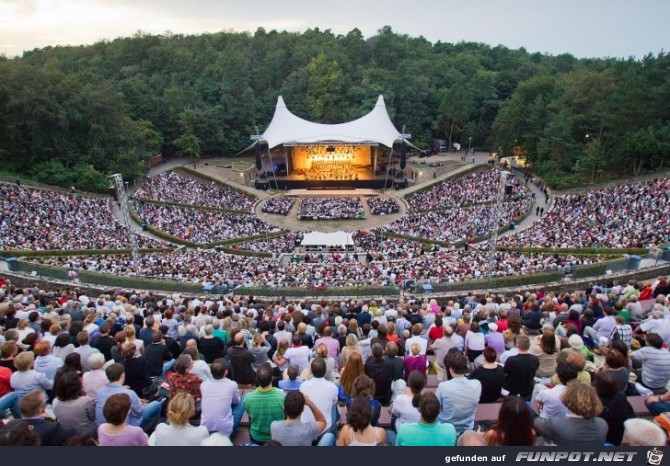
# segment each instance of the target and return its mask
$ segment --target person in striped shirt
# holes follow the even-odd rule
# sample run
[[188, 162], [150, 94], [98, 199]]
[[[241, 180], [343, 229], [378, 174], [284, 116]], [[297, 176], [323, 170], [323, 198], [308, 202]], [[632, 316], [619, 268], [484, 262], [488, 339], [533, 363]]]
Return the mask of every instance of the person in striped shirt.
[[663, 340], [660, 335], [653, 333], [647, 333], [646, 338], [647, 345], [632, 353], [633, 365], [639, 377], [638, 381], [647, 388], [654, 390], [664, 388], [670, 379], [670, 352], [663, 348]]
[[244, 397], [244, 409], [248, 413], [250, 422], [250, 434], [252, 442], [261, 445], [271, 440], [271, 424], [275, 421], [282, 421], [285, 419], [284, 410], [284, 399], [286, 395], [284, 391], [272, 386], [273, 376], [273, 367], [268, 363], [264, 363], [258, 369], [256, 373], [258, 388]]

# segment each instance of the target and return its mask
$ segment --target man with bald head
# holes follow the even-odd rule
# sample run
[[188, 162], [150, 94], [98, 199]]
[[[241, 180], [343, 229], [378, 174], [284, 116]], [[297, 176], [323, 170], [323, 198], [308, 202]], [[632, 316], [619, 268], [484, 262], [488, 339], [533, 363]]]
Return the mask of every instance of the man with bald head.
[[232, 380], [238, 383], [238, 387], [247, 388], [255, 385], [255, 376], [252, 367], [252, 363], [257, 362], [254, 354], [246, 348], [245, 341], [245, 335], [241, 332], [237, 332], [233, 338], [234, 345], [227, 350], [227, 355], [229, 359], [231, 372], [230, 376]]

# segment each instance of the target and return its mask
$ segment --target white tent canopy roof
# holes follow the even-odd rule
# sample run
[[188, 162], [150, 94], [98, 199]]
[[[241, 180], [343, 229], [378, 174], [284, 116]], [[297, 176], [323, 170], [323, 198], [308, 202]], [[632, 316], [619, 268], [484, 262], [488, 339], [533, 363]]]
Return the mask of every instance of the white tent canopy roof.
[[271, 148], [284, 144], [302, 144], [330, 142], [349, 144], [381, 144], [388, 147], [392, 147], [394, 142], [401, 139], [401, 133], [395, 128], [388, 115], [383, 96], [380, 95], [372, 111], [366, 115], [353, 121], [337, 124], [324, 124], [307, 121], [295, 115], [288, 110], [282, 97], [279, 96], [273, 117], [268, 127], [261, 137]]
[[348, 233], [341, 231], [336, 232], [313, 232], [305, 233], [301, 245], [304, 246], [315, 246], [338, 247], [346, 247], [355, 244], [351, 233]]

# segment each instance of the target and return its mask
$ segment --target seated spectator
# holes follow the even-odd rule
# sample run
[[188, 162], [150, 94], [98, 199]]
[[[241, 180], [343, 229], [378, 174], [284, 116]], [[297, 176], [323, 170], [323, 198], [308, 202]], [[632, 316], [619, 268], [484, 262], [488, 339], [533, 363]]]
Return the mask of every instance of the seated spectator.
[[462, 447], [482, 447], [487, 446], [487, 443], [483, 436], [478, 432], [473, 431], [475, 430], [467, 430], [458, 437], [457, 446]]
[[601, 371], [595, 375], [595, 387], [604, 409], [600, 415], [608, 424], [607, 439], [607, 443], [617, 446], [621, 444], [624, 433], [624, 424], [626, 420], [634, 417], [634, 410], [624, 394], [619, 389], [618, 382], [615, 377], [611, 372]]
[[45, 417], [45, 409], [47, 405], [47, 397], [45, 392], [40, 389], [34, 389], [23, 395], [19, 403], [19, 408], [22, 418], [37, 434], [40, 438], [40, 444], [43, 446], [62, 446], [65, 441], [76, 433], [72, 428], [66, 428], [58, 422]]
[[618, 389], [623, 395], [627, 392], [629, 384], [630, 373], [627, 367], [628, 362], [627, 358], [616, 349], [612, 348], [607, 351], [605, 358], [605, 365], [604, 372], [612, 375], [617, 382]]
[[[310, 399], [310, 398], [299, 391], [291, 391], [286, 396], [284, 400], [284, 411], [287, 418], [283, 421], [274, 421], [271, 425], [271, 434], [272, 440], [277, 441], [283, 446], [311, 446], [321, 433], [327, 430], [326, 419], [323, 413]], [[335, 436], [330, 432], [325, 432], [317, 444], [317, 446], [335, 446]], [[312, 412], [311, 420], [305, 420], [301, 418], [305, 416], [305, 405]]]
[[533, 417], [532, 412], [527, 404], [521, 397], [515, 396], [508, 396], [504, 398], [500, 408], [497, 421], [492, 428], [485, 433], [484, 438], [489, 446], [534, 446], [536, 439], [536, 433], [533, 427]]
[[[302, 383], [299, 389], [319, 410], [325, 416], [326, 424], [325, 429], [318, 434], [322, 434], [326, 430], [332, 431], [333, 437], [337, 430], [336, 423], [338, 419], [334, 419], [333, 412], [337, 409], [338, 393], [338, 388], [334, 383], [325, 379], [327, 369], [324, 358], [317, 358], [312, 361], [311, 366], [312, 378]], [[305, 423], [315, 420], [311, 413], [304, 412], [300, 421]]]
[[117, 393], [108, 397], [103, 406], [103, 414], [104, 418], [107, 422], [102, 423], [98, 428], [98, 444], [101, 446], [148, 446], [148, 435], [139, 427], [131, 425], [128, 422], [131, 409], [131, 399], [129, 395], [125, 393]]
[[73, 352], [78, 353], [81, 357], [83, 372], [87, 372], [91, 369], [88, 366], [88, 358], [91, 354], [99, 352], [99, 350], [90, 346], [90, 336], [87, 331], [83, 330], [77, 334], [77, 341], [79, 346], [75, 348]]
[[495, 350], [497, 354], [501, 354], [506, 350], [505, 345], [504, 338], [503, 334], [498, 331], [498, 325], [495, 323], [490, 323], [488, 326], [489, 333], [485, 334], [485, 342], [486, 346], [491, 347]]
[[323, 344], [315, 345], [316, 351], [315, 355], [316, 359], [320, 359], [324, 361], [326, 365], [326, 373], [324, 379], [333, 383], [335, 382], [335, 361], [332, 357], [328, 356], [328, 349], [326, 345], [322, 343]]
[[465, 339], [465, 351], [470, 362], [474, 362], [476, 358], [480, 356], [483, 352], [485, 347], [485, 335], [481, 332], [479, 324], [476, 322], [472, 322], [469, 329], [466, 334]]
[[248, 350], [255, 356], [255, 361], [252, 365], [252, 367], [255, 371], [262, 364], [269, 361], [268, 354], [272, 348], [270, 344], [268, 343], [264, 334], [262, 333], [256, 333], [253, 337], [251, 346]]
[[342, 367], [340, 374], [339, 383], [340, 388], [339, 393], [340, 398], [346, 400], [352, 397], [354, 382], [360, 376], [365, 375], [365, 371], [361, 353], [355, 353], [352, 353], [346, 365]]
[[237, 384], [228, 378], [228, 366], [225, 360], [221, 358], [214, 361], [211, 366], [213, 380], [203, 382], [200, 388], [202, 396], [202, 407], [201, 424], [211, 432], [217, 432], [229, 438], [234, 439], [244, 412], [243, 399], [240, 394]]
[[240, 332], [233, 337], [234, 345], [227, 349], [227, 353], [231, 368], [231, 379], [238, 383], [238, 386], [242, 388], [249, 388], [255, 384], [255, 375], [252, 366], [255, 361], [255, 357], [252, 352], [246, 348], [244, 333]]
[[173, 357], [172, 353], [165, 343], [164, 337], [162, 332], [158, 330], [153, 330], [151, 334], [151, 343], [146, 346], [144, 358], [145, 358], [147, 366], [147, 372], [150, 378], [164, 378], [169, 370], [173, 368], [176, 361]]
[[501, 396], [501, 392], [505, 378], [504, 367], [496, 362], [497, 353], [495, 349], [490, 346], [485, 348], [483, 355], [486, 363], [476, 369], [470, 374], [469, 379], [478, 380], [481, 384], [481, 388], [480, 403], [495, 403]]
[[253, 443], [262, 444], [271, 440], [271, 422], [284, 420], [283, 404], [286, 393], [272, 386], [273, 376], [273, 368], [268, 362], [258, 368], [256, 374], [258, 383], [258, 387], [252, 392], [245, 396], [243, 404], [245, 410], [249, 416], [250, 426], [249, 431], [251, 439]]
[[407, 380], [409, 375], [412, 371], [418, 371], [424, 374], [426, 373], [426, 354], [420, 354], [421, 348], [418, 343], [413, 343], [410, 348], [411, 354], [405, 357], [404, 364], [404, 379]]
[[204, 425], [194, 426], [189, 423], [190, 419], [196, 415], [196, 405], [194, 397], [190, 394], [186, 392], [180, 391], [170, 399], [167, 411], [167, 417], [168, 423], [161, 423], [157, 425], [156, 429], [149, 438], [149, 446], [199, 446], [201, 441], [209, 437], [209, 433], [207, 429]]
[[144, 356], [135, 357], [135, 345], [129, 342], [123, 344], [122, 352], [124, 359], [123, 363], [125, 375], [125, 380], [126, 384], [131, 390], [135, 391], [140, 398], [146, 398], [151, 392], [152, 382], [148, 372], [147, 363]]
[[436, 393], [442, 409], [439, 418], [440, 422], [453, 424], [458, 434], [473, 428], [476, 411], [481, 395], [482, 386], [479, 380], [471, 380], [466, 378], [468, 367], [467, 357], [463, 353], [453, 352], [447, 355], [445, 363], [452, 378], [439, 384]]
[[296, 365], [290, 365], [287, 370], [286, 373], [287, 378], [279, 381], [278, 383], [278, 387], [286, 392], [298, 390], [304, 381], [304, 380], [297, 377], [300, 375], [299, 371], [299, 367]]
[[349, 415], [348, 422], [341, 429], [337, 442], [337, 446], [375, 446], [386, 441], [386, 434], [383, 428], [372, 426], [372, 413], [369, 406], [369, 401], [364, 397], [356, 397], [351, 404], [349, 411]]
[[19, 419], [14, 419], [5, 425], [0, 427], [0, 446], [34, 446], [32, 447], [40, 446], [41, 442], [39, 435], [35, 431], [27, 422]]
[[399, 427], [396, 446], [455, 446], [457, 437], [456, 430], [452, 424], [439, 422], [437, 417], [440, 413], [440, 403], [436, 396], [432, 392], [428, 392], [421, 395], [419, 403], [420, 421], [416, 422], [404, 423]]
[[95, 419], [95, 406], [93, 401], [90, 397], [83, 394], [82, 389], [82, 383], [79, 375], [73, 372], [68, 372], [61, 377], [55, 392], [55, 398], [53, 402], [53, 411], [59, 423], [64, 427], [73, 429], [76, 434], [95, 437], [97, 432], [97, 425]]
[[45, 374], [32, 369], [34, 362], [34, 354], [28, 350], [17, 355], [14, 359], [14, 364], [17, 370], [12, 375], [10, 381], [11, 386], [16, 394], [17, 398], [21, 399], [26, 394], [36, 389], [51, 390], [55, 382], [47, 378]]
[[539, 359], [528, 352], [530, 345], [529, 337], [521, 335], [516, 338], [516, 346], [518, 350], [518, 354], [507, 359], [504, 366], [505, 378], [504, 388], [512, 395], [518, 395], [523, 397], [526, 401], [530, 401], [532, 394], [536, 372], [539, 367]]
[[568, 386], [562, 397], [563, 403], [568, 410], [568, 417], [552, 417], [547, 419], [539, 417], [534, 420], [536, 432], [546, 440], [560, 446], [568, 446], [575, 448], [602, 445], [606, 440], [608, 428], [607, 421], [597, 416], [601, 414], [603, 407], [595, 389], [577, 381], [572, 381]]
[[63, 364], [63, 360], [51, 354], [51, 346], [49, 342], [45, 340], [39, 340], [34, 346], [34, 351], [36, 356], [34, 367], [35, 371], [44, 373], [47, 378], [53, 380], [57, 371]]
[[535, 398], [537, 404], [536, 409], [542, 418], [561, 417], [567, 416], [567, 408], [562, 401], [562, 397], [566, 390], [568, 383], [577, 378], [578, 372], [573, 366], [566, 361], [562, 361], [557, 365], [556, 373], [560, 383], [550, 388], [537, 384], [536, 390], [540, 387], [544, 387], [544, 389], [540, 389]]
[[365, 364], [365, 374], [375, 382], [376, 389], [375, 394], [375, 399], [385, 406], [391, 401], [392, 394], [393, 372], [393, 368], [389, 362], [383, 359], [383, 347], [379, 344], [372, 345], [372, 356]]
[[360, 375], [354, 382], [351, 394], [351, 398], [346, 398], [345, 405], [347, 408], [347, 423], [351, 413], [349, 408], [355, 398], [364, 398], [368, 400], [369, 408], [371, 412], [371, 423], [373, 426], [377, 426], [381, 411], [382, 406], [380, 402], [374, 398], [376, 389], [374, 381], [369, 377], [365, 375]]
[[646, 339], [647, 345], [631, 353], [633, 365], [638, 375], [638, 382], [644, 386], [652, 390], [663, 389], [670, 379], [670, 352], [663, 348], [663, 340], [658, 334], [652, 333], [646, 333]]
[[418, 410], [422, 392], [426, 384], [426, 379], [425, 374], [418, 371], [412, 371], [409, 375], [406, 386], [403, 393], [396, 397], [392, 405], [391, 413], [392, 417], [392, 424], [395, 428], [396, 433], [400, 426], [405, 423], [416, 422], [420, 420], [420, 414]]
[[18, 347], [14, 341], [6, 341], [0, 345], [0, 367], [4, 367], [8, 368], [13, 372], [17, 371], [14, 364], [14, 358], [18, 353]]
[[624, 421], [624, 432], [622, 444], [629, 446], [644, 446], [651, 447], [667, 444], [667, 437], [663, 429], [653, 422], [646, 419], [635, 418]]
[[135, 392], [129, 389], [124, 386], [125, 380], [124, 368], [122, 364], [115, 363], [107, 367], [105, 372], [109, 381], [108, 385], [97, 390], [95, 403], [96, 411], [96, 422], [99, 426], [104, 423], [108, 422], [104, 414], [104, 409], [107, 399], [116, 394], [124, 394], [128, 396], [131, 402], [130, 413], [128, 414], [127, 423], [132, 426], [141, 427], [146, 431], [154, 428], [161, 414], [161, 404], [157, 401], [145, 402], [140, 399]]
[[72, 353], [75, 348], [71, 341], [70, 336], [66, 333], [62, 333], [56, 338], [52, 352], [54, 356], [58, 357], [64, 361], [68, 354]]
[[215, 359], [222, 358], [224, 355], [225, 346], [223, 341], [212, 334], [214, 330], [212, 324], [204, 325], [204, 331], [205, 335], [199, 340], [199, 351], [205, 358], [205, 363], [211, 364]]
[[190, 371], [193, 365], [193, 360], [189, 354], [182, 354], [177, 360], [174, 367], [174, 372], [170, 372], [164, 381], [169, 385], [170, 399], [174, 398], [178, 392], [185, 392], [190, 394], [196, 398], [201, 398], [201, 394], [200, 387], [202, 380]]
[[537, 357], [539, 361], [539, 366], [536, 372], [536, 377], [541, 378], [550, 378], [556, 373], [556, 362], [560, 349], [560, 340], [555, 335], [554, 330], [544, 330], [541, 336], [530, 347], [529, 353]]
[[99, 388], [106, 386], [109, 382], [103, 368], [105, 361], [104, 357], [102, 353], [95, 353], [90, 355], [88, 363], [91, 370], [83, 375], [82, 378], [83, 392], [89, 397], [95, 400]]

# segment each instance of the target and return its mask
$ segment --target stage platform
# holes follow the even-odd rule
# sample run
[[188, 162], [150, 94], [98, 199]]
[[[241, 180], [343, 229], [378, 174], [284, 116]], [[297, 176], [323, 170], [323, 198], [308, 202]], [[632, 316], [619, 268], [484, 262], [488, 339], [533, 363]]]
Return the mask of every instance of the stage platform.
[[362, 189], [340, 190], [318, 189], [320, 190], [296, 189], [286, 191], [285, 196], [295, 196], [299, 197], [312, 196], [328, 196], [326, 197], [335, 196], [373, 196], [378, 194], [377, 192], [371, 189]]
[[262, 189], [262, 187], [258, 185], [259, 181], [263, 184], [267, 183], [267, 186], [272, 189], [283, 190], [295, 190], [299, 189], [306, 190], [337, 190], [368, 189], [377, 190], [394, 188], [394, 179], [390, 178], [386, 180], [383, 178], [379, 178], [364, 180], [301, 180], [291, 179], [284, 177], [277, 177], [275, 183], [275, 178], [271, 176], [267, 179], [257, 180], [256, 186]]

